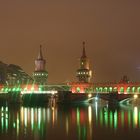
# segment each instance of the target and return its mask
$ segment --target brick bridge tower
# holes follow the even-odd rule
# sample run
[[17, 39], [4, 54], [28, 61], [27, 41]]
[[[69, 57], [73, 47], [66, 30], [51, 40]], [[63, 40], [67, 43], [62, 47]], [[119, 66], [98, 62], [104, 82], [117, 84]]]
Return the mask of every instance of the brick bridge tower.
[[78, 82], [89, 83], [91, 79], [92, 75], [92, 72], [89, 68], [89, 60], [86, 55], [85, 44], [85, 42], [83, 42], [83, 48], [82, 55], [80, 59], [80, 65], [78, 70], [77, 71], [77, 75], [76, 73], [78, 80]]
[[42, 46], [40, 45], [39, 53], [37, 59], [35, 61], [35, 71], [33, 73], [33, 77], [36, 84], [38, 84], [43, 85], [47, 83], [48, 73], [46, 70], [46, 61], [43, 57], [42, 50]]

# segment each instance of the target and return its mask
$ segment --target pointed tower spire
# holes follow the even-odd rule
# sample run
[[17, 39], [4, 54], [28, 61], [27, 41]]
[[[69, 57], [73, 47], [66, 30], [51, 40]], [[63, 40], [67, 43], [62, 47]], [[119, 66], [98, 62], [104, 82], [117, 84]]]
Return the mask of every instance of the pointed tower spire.
[[35, 71], [33, 73], [33, 77], [35, 84], [42, 85], [46, 84], [48, 75], [48, 72], [46, 70], [46, 61], [47, 60], [43, 59], [42, 50], [42, 46], [40, 45], [38, 56], [36, 60], [35, 61]]
[[83, 43], [83, 47], [82, 58], [85, 58], [86, 56], [85, 43], [84, 41]]
[[77, 69], [77, 74], [78, 82], [82, 82], [86, 83], [90, 82], [91, 77], [92, 75], [91, 76], [91, 71], [89, 67], [89, 60], [87, 56], [86, 57], [85, 43], [86, 42], [83, 42], [83, 46], [82, 55], [80, 59], [80, 63], [78, 71]]
[[39, 49], [38, 59], [43, 59], [42, 50], [42, 45], [40, 45], [40, 51]]

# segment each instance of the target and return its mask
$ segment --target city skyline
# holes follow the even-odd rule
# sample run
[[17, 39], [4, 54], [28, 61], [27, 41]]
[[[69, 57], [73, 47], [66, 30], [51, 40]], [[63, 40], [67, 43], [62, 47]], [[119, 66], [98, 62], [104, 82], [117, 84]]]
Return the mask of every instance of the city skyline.
[[139, 17], [140, 9], [139, 10], [140, 1], [136, 0], [132, 2], [131, 0], [123, 1], [113, 1], [109, 0], [105, 1], [71, 1], [67, 2], [63, 1], [38, 1], [34, 0], [26, 1], [14, 1], [6, 0], [0, 2], [0, 8], [1, 10], [0, 15], [1, 21], [0, 26], [1, 30], [0, 35], [0, 61], [10, 64], [13, 63], [21, 66], [25, 72], [31, 75], [35, 67], [34, 62], [37, 57], [40, 44], [43, 46], [43, 55], [46, 60], [46, 69], [48, 72], [48, 83], [59, 83], [76, 80], [76, 71], [78, 68], [79, 62], [82, 52], [82, 42], [86, 41], [86, 48], [87, 56], [90, 61], [91, 68], [93, 71], [93, 81], [98, 82], [102, 82], [118, 80], [124, 75], [127, 75], [132, 81], [140, 81], [140, 54], [139, 56], [140, 48], [140, 43], [139, 39], [140, 35], [140, 21]]

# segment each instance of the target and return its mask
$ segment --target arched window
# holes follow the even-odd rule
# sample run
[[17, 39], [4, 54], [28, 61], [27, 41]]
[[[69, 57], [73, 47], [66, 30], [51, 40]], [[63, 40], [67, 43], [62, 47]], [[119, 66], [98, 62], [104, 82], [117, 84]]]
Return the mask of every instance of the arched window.
[[99, 92], [103, 92], [103, 88], [101, 86], [99, 89]]
[[118, 91], [117, 87], [114, 87], [113, 91], [116, 92]]
[[106, 86], [104, 89], [104, 92], [108, 92], [108, 90]]
[[120, 89], [120, 93], [124, 93], [124, 87], [121, 87]]
[[135, 87], [132, 87], [132, 93], [135, 93]]
[[137, 90], [138, 93], [140, 93], [140, 87], [138, 87]]
[[84, 93], [93, 93], [94, 91], [94, 89], [90, 87], [91, 88], [86, 88], [85, 90], [86, 92]]
[[84, 92], [87, 93], [89, 93], [89, 88], [84, 88]]
[[109, 92], [112, 92], [112, 87], [109, 87]]
[[80, 87], [77, 87], [76, 90], [79, 94], [80, 92]]
[[100, 89], [96, 88], [96, 92], [99, 92], [99, 90]]
[[130, 87], [127, 88], [127, 93], [130, 93]]

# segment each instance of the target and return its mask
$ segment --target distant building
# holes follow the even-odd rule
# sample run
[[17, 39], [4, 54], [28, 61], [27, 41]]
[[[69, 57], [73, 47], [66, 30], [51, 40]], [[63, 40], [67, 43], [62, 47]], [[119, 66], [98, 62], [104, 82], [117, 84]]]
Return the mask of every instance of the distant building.
[[9, 85], [13, 86], [12, 85], [22, 84], [26, 84], [28, 81], [28, 83], [32, 81], [32, 78], [26, 73], [25, 73], [21, 67], [17, 65], [11, 64], [9, 64], [9, 65], [2, 62], [0, 62], [0, 84]]
[[28, 74], [24, 72], [22, 68], [17, 65], [11, 64], [9, 66], [8, 64], [7, 71], [7, 75], [6, 84], [11, 85], [19, 85], [23, 84], [32, 83], [33, 81], [33, 80]]
[[43, 85], [47, 83], [48, 73], [48, 71], [47, 73], [45, 66], [46, 68], [46, 61], [43, 57], [42, 52], [42, 47], [40, 44], [40, 48], [38, 56], [36, 60], [35, 61], [35, 71], [33, 73], [33, 78], [36, 84], [38, 84]]

